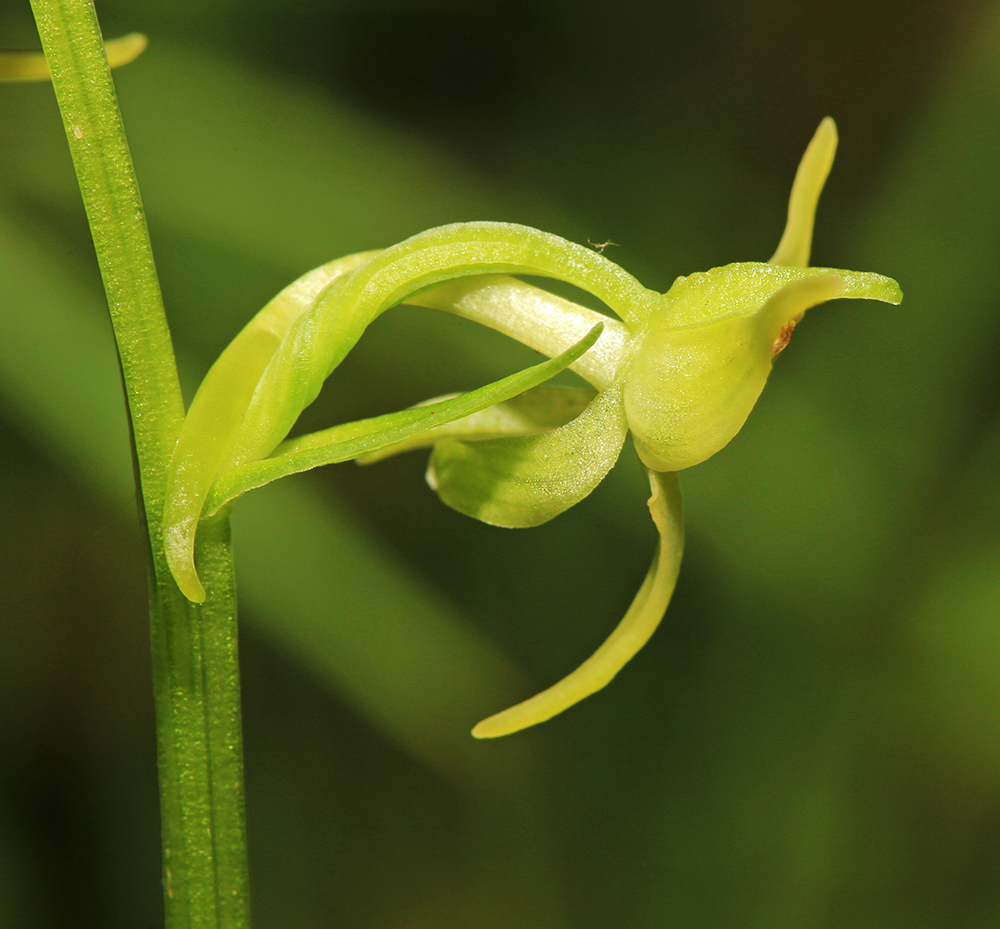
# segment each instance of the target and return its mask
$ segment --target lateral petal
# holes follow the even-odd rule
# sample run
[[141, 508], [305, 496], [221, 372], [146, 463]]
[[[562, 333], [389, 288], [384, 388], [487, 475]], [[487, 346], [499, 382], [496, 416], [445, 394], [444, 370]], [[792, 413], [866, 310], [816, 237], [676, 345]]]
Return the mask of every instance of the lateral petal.
[[616, 462], [627, 434], [621, 386], [615, 385], [599, 393], [587, 409], [569, 424], [540, 435], [495, 439], [469, 443], [446, 439], [435, 445], [426, 480], [448, 506], [488, 524], [513, 528], [529, 527], [544, 523], [589, 495]]
[[[462, 441], [477, 441], [514, 436], [536, 435], [565, 425], [581, 414], [593, 400], [597, 393], [594, 389], [543, 385], [531, 389], [505, 402], [499, 402], [487, 408], [423, 432], [411, 438], [360, 456], [356, 460], [358, 464], [367, 465], [414, 449], [432, 446], [443, 439], [450, 438]], [[422, 406], [447, 400], [458, 395], [447, 395], [426, 401]]]

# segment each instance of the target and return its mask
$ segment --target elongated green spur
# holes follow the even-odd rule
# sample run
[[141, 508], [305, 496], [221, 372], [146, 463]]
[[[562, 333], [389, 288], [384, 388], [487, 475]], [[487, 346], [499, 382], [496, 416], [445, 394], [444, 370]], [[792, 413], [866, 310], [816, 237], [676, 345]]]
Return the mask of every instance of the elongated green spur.
[[[476, 725], [474, 737], [503, 736], [548, 719], [606, 685], [652, 635], [672, 596], [683, 549], [683, 520], [677, 472], [701, 462], [725, 446], [742, 427], [792, 330], [808, 308], [834, 298], [864, 298], [895, 304], [903, 297], [895, 281], [876, 274], [809, 267], [814, 215], [838, 143], [834, 122], [826, 118], [806, 150], [793, 184], [785, 233], [770, 261], [736, 263], [678, 279], [666, 294], [655, 293], [594, 250], [528, 227], [502, 223], [463, 223], [431, 229], [383, 251], [359, 253], [316, 268], [281, 292], [243, 329], [211, 368], [191, 405], [173, 456], [165, 511], [166, 553], [179, 588], [194, 602], [205, 599], [193, 553], [199, 520], [225, 517], [233, 501], [246, 491], [288, 474], [353, 458], [365, 463], [412, 448], [432, 446], [428, 482], [446, 504], [487, 524], [527, 528], [547, 521], [586, 497], [613, 467], [630, 433], [652, 487], [648, 505], [660, 539], [648, 575], [622, 621], [593, 656], [553, 687]], [[286, 441], [291, 426], [372, 321], [384, 311], [404, 302], [461, 315], [517, 339], [551, 359], [477, 390]], [[619, 317], [614, 320], [510, 276], [517, 273], [559, 279], [594, 295]], [[568, 366], [593, 387], [557, 388], [542, 383]]]

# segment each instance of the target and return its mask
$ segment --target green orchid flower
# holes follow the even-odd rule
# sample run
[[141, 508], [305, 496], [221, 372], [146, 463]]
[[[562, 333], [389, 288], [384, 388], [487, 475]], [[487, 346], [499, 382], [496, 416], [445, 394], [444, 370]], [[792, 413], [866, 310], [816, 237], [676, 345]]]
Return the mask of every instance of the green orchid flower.
[[[210, 370], [189, 411], [171, 464], [165, 515], [166, 553], [177, 583], [190, 600], [204, 600], [193, 554], [199, 520], [226, 517], [233, 501], [249, 489], [318, 465], [353, 459], [366, 464], [412, 448], [432, 446], [427, 480], [446, 505], [497, 527], [527, 527], [542, 524], [586, 497], [613, 467], [630, 433], [652, 488], [648, 506], [660, 539], [651, 567], [627, 613], [604, 644], [573, 673], [541, 693], [476, 725], [474, 737], [500, 737], [546, 720], [606, 685], [651, 636], [666, 610], [678, 575], [685, 534], [677, 472], [703, 461], [724, 447], [741, 428], [768, 378], [773, 362], [807, 309], [833, 298], [865, 298], [896, 304], [902, 296], [897, 283], [877, 274], [808, 267], [816, 206], [834, 157], [838, 137], [832, 120], [825, 119], [807, 149], [793, 184], [785, 232], [769, 263], [741, 262], [678, 279], [665, 295], [647, 289], [602, 254], [538, 230], [504, 223], [465, 223], [430, 230], [383, 251], [352, 255], [311, 271], [276, 297], [240, 333]], [[294, 422], [375, 317], [401, 302], [452, 312], [505, 333], [548, 356], [550, 360], [469, 393], [438, 398], [416, 407], [285, 441]], [[519, 273], [560, 279], [594, 295], [619, 317], [618, 321], [507, 275]], [[568, 366], [593, 387], [576, 389], [545, 386], [543, 382]]]

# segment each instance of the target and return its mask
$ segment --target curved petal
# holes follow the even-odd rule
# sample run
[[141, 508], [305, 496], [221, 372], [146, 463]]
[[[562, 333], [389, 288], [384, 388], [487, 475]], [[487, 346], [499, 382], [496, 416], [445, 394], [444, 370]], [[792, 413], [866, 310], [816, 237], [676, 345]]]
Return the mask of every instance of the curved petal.
[[[516, 224], [493, 222], [458, 223], [427, 230], [381, 252], [367, 264], [333, 282], [289, 329], [256, 386], [225, 465], [233, 467], [268, 456], [285, 438], [301, 412], [317, 398], [324, 382], [361, 337], [368, 325], [386, 310], [433, 286], [461, 278], [520, 273], [556, 278], [591, 293], [628, 322], [637, 320], [651, 312], [660, 296], [642, 286], [635, 278], [596, 252], [549, 233]], [[566, 347], [584, 334], [585, 330], [561, 346]]]
[[310, 308], [321, 291], [332, 281], [373, 257], [378, 252], [367, 252], [339, 259], [312, 270], [285, 288], [260, 310], [233, 340], [210, 368], [196, 394], [182, 426], [168, 474], [164, 517], [165, 553], [174, 577], [185, 596], [196, 602], [203, 602], [205, 594], [194, 564], [194, 538], [203, 504], [238, 431], [247, 405], [261, 376], [289, 328], [298, 316]]
[[561, 279], [590, 292], [625, 319], [638, 319], [649, 312], [657, 295], [643, 287], [635, 278], [596, 252], [539, 230], [514, 224], [481, 222], [450, 225], [431, 229], [352, 265], [353, 270], [339, 275], [288, 322], [281, 316], [281, 330], [261, 324], [267, 313], [259, 314], [213, 366], [185, 421], [171, 468], [165, 528], [165, 545], [173, 574], [184, 594], [198, 603], [205, 596], [194, 565], [193, 543], [201, 508], [212, 482], [223, 471], [269, 456], [285, 437], [303, 409], [315, 399], [326, 379], [359, 339], [369, 323], [383, 311], [428, 288], [456, 278], [513, 273], [529, 273]]
[[[479, 441], [506, 437], [536, 435], [564, 426], [577, 417], [590, 405], [597, 393], [594, 389], [543, 385], [526, 391], [511, 399], [439, 426], [427, 430], [411, 438], [356, 457], [357, 464], [367, 465], [418, 448], [429, 447], [446, 438], [462, 441]], [[425, 402], [422, 406], [447, 400], [458, 395], [448, 395]]]
[[839, 296], [848, 299], [869, 299], [895, 304], [901, 302], [902, 294], [897, 281], [879, 274], [831, 268], [779, 266], [760, 262], [739, 262], [696, 273], [677, 279], [662, 300], [659, 310], [650, 317], [642, 332], [703, 327], [729, 319], [752, 315], [758, 311], [770, 297], [792, 282], [811, 276], [835, 275], [844, 281], [844, 290]]
[[506, 276], [489, 275], [480, 277], [462, 278], [437, 285], [407, 298], [407, 303], [448, 312], [499, 331], [550, 357], [560, 353], [600, 322], [605, 325], [599, 342], [570, 368], [600, 390], [612, 384], [631, 333], [626, 325], [601, 313], [596, 312], [526, 282]]
[[365, 453], [420, 440], [428, 430], [435, 430], [503, 402], [559, 373], [590, 348], [600, 335], [602, 324], [598, 323], [584, 338], [562, 354], [478, 389], [432, 403], [376, 417], [340, 425], [282, 443], [271, 457], [246, 464], [220, 475], [213, 486], [204, 506], [205, 515], [210, 516], [243, 493], [283, 477], [321, 466], [351, 460]]
[[569, 424], [544, 434], [466, 443], [448, 439], [436, 444], [427, 474], [428, 482], [448, 506], [488, 524], [512, 528], [530, 527], [546, 522], [589, 495], [616, 462], [627, 433], [621, 387], [617, 385], [599, 393], [587, 409]]
[[648, 640], [659, 624], [672, 596], [682, 557], [684, 534], [681, 494], [676, 474], [647, 471], [652, 491], [648, 506], [659, 534], [657, 550], [648, 574], [625, 616], [609, 637], [594, 654], [572, 673], [548, 689], [525, 701], [480, 722], [471, 732], [476, 738], [493, 738], [509, 734], [547, 720], [607, 685]]

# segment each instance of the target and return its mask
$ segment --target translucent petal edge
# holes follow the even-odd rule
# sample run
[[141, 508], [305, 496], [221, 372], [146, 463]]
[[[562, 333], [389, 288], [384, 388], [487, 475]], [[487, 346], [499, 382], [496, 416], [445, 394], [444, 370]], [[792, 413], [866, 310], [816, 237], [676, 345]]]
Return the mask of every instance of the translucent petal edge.
[[447, 439], [435, 444], [426, 479], [447, 506], [482, 522], [504, 528], [531, 528], [549, 521], [588, 496], [604, 478], [619, 457], [627, 432], [621, 383], [600, 391], [590, 405], [575, 419], [565, 425], [539, 435], [518, 436], [468, 443]]

